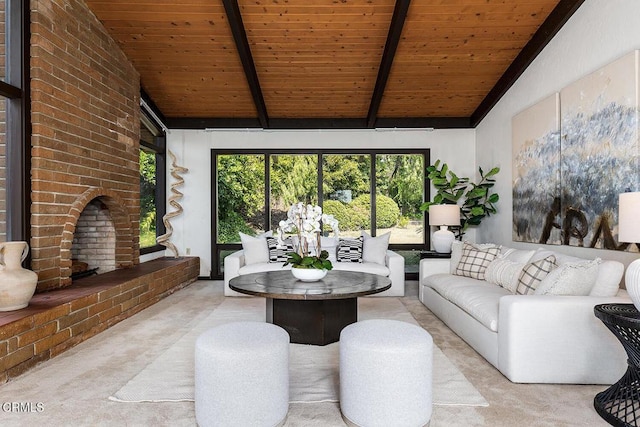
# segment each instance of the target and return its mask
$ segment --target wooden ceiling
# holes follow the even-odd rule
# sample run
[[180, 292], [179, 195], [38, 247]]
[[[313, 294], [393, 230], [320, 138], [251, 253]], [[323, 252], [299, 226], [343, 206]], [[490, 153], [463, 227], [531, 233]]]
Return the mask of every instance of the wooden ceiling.
[[475, 127], [584, 0], [190, 0], [84, 0], [140, 73], [145, 98], [170, 128], [260, 127], [278, 128]]

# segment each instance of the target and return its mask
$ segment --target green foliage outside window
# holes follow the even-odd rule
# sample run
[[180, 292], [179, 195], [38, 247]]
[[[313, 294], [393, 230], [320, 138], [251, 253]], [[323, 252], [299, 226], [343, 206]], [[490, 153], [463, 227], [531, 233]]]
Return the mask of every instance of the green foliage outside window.
[[[239, 242], [238, 232], [254, 234], [263, 228], [265, 215], [270, 214], [272, 219], [271, 229], [278, 225], [279, 216], [285, 215], [290, 205], [298, 201], [318, 203], [317, 183], [319, 166], [317, 162], [318, 155], [276, 154], [270, 156], [269, 181], [271, 206], [265, 208], [265, 156], [258, 154], [244, 154], [230, 155], [222, 154], [217, 156], [218, 231], [217, 239], [219, 243]], [[342, 230], [370, 229], [370, 168], [371, 156], [358, 154], [328, 154], [322, 156], [322, 171], [323, 211], [336, 217]], [[418, 154], [384, 154], [375, 156], [376, 166], [376, 228], [390, 228], [398, 225], [401, 219], [405, 225], [410, 220], [422, 220], [423, 212], [419, 209], [423, 196], [424, 175], [423, 156]], [[351, 203], [331, 199], [334, 193], [345, 190], [350, 191]]]
[[156, 178], [156, 162], [155, 153], [140, 150], [139, 162], [140, 166], [140, 247], [150, 247], [156, 245], [156, 207], [155, 200]]

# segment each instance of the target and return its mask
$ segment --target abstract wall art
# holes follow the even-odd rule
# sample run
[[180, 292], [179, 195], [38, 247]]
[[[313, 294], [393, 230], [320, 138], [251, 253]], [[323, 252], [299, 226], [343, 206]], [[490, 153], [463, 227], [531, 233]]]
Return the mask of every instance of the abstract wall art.
[[[640, 165], [638, 121], [638, 79], [639, 51], [634, 51], [564, 88], [559, 93], [540, 102], [515, 116], [512, 121], [513, 143], [513, 239], [519, 241], [623, 250], [630, 246], [617, 243], [617, 202], [619, 193], [640, 190]], [[551, 117], [558, 123], [558, 105], [559, 109], [559, 133]]]

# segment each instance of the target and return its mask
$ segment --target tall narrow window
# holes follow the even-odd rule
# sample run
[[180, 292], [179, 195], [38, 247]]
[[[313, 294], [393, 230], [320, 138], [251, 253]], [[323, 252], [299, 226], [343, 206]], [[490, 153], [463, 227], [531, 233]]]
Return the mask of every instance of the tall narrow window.
[[165, 248], [157, 244], [155, 239], [160, 235], [164, 234], [165, 230], [162, 218], [165, 213], [165, 133], [160, 124], [149, 115], [143, 107], [141, 116], [139, 165], [140, 177], [140, 218], [139, 222], [140, 232], [140, 248], [142, 254], [161, 250]]
[[29, 192], [30, 186], [29, 165], [30, 161], [29, 148], [29, 118], [25, 111], [29, 103], [29, 72], [28, 63], [29, 59], [25, 45], [29, 40], [25, 36], [25, 25], [28, 29], [29, 2], [25, 0], [0, 0], [0, 241], [13, 240], [29, 240]]

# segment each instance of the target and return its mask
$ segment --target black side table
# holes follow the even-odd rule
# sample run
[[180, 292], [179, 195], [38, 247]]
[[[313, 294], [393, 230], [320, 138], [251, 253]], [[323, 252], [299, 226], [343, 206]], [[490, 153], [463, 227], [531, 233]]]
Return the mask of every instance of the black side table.
[[607, 389], [597, 394], [594, 399], [594, 406], [599, 415], [612, 426], [640, 426], [640, 314], [633, 304], [603, 304], [594, 306], [595, 316], [600, 319], [622, 344], [628, 356], [628, 367], [626, 372], [620, 380]]
[[420, 259], [425, 259], [440, 258], [447, 259], [451, 258], [451, 253], [440, 253], [433, 251], [420, 251]]

